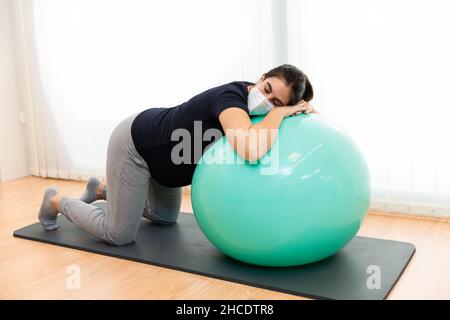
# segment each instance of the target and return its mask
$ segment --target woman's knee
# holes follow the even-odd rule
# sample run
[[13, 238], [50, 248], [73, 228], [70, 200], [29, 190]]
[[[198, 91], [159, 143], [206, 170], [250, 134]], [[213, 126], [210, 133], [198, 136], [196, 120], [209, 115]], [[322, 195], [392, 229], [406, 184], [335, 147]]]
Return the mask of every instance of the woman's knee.
[[176, 223], [179, 214], [179, 210], [177, 211], [170, 212], [166, 212], [163, 214], [161, 214], [147, 207], [148, 208], [145, 208], [143, 216], [149, 220], [154, 223], [165, 225], [172, 225]]
[[121, 246], [133, 243], [135, 240], [135, 236], [133, 235], [128, 234], [119, 232], [114, 232], [116, 233], [112, 233], [107, 237], [106, 242], [108, 242], [110, 244], [117, 246]]

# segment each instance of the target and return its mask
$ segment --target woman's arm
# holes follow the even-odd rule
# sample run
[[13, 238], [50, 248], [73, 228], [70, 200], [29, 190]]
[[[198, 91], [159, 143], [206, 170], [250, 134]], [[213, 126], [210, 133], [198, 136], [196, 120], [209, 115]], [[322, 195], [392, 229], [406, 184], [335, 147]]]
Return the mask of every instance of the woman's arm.
[[312, 113], [321, 114], [316, 110], [315, 110], [309, 102], [303, 100], [299, 102], [299, 106], [300, 104], [303, 108], [303, 110], [295, 113], [294, 115], [296, 115], [302, 112], [306, 113], [307, 114]]
[[292, 115], [297, 112], [305, 110], [305, 106], [300, 104], [293, 106], [289, 106], [275, 107], [266, 115], [262, 121], [256, 124], [252, 123], [247, 113], [243, 109], [232, 107], [226, 109], [219, 114], [219, 119], [228, 141], [233, 147], [237, 154], [244, 159], [253, 162], [263, 157], [270, 149], [276, 140], [278, 133], [279, 126], [284, 118]]

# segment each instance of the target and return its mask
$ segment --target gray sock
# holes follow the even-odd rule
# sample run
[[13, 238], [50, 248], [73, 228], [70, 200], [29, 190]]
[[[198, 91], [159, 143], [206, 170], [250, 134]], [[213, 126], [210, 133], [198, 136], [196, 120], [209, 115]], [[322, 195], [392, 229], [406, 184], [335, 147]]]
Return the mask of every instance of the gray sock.
[[45, 192], [38, 216], [39, 219], [42, 225], [47, 231], [54, 230], [58, 228], [57, 223], [57, 219], [58, 211], [51, 207], [51, 198], [56, 195], [58, 191], [56, 187], [49, 187]]
[[79, 199], [80, 200], [89, 204], [97, 200], [96, 190], [100, 184], [101, 183], [99, 179], [95, 177], [94, 177], [89, 178], [89, 179], [85, 190]]

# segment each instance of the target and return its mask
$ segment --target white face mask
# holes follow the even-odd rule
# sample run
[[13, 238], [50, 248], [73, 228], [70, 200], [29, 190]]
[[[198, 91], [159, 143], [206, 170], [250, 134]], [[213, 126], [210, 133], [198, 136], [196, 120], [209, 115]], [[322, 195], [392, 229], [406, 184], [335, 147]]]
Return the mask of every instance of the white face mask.
[[270, 110], [274, 108], [273, 104], [271, 103], [257, 87], [256, 84], [250, 91], [248, 97], [248, 107], [250, 115], [260, 115], [267, 114]]

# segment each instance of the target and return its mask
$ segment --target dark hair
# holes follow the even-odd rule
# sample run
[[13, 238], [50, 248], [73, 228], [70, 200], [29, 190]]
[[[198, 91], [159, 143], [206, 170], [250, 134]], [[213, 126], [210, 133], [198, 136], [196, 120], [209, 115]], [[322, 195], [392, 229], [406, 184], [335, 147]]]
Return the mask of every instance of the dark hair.
[[297, 104], [301, 100], [309, 101], [313, 99], [314, 94], [312, 86], [307, 76], [300, 70], [296, 67], [288, 64], [284, 64], [279, 66], [272, 69], [265, 74], [265, 78], [272, 77], [277, 77], [285, 80], [291, 88], [293, 95], [289, 101], [288, 105], [292, 105]]

